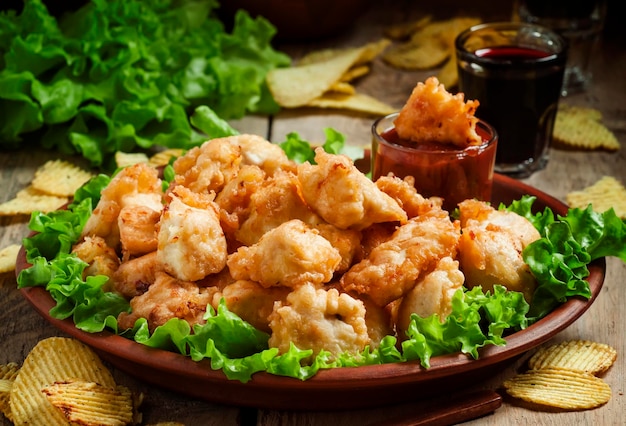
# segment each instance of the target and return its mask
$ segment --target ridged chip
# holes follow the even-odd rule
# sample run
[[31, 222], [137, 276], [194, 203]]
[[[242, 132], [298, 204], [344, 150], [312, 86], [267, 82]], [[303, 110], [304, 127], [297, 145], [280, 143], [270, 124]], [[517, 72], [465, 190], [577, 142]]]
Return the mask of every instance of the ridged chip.
[[19, 367], [17, 363], [9, 363], [4, 365], [0, 365], [0, 410], [7, 419], [13, 421], [10, 405], [10, 392], [13, 383], [19, 371]]
[[154, 167], [164, 166], [168, 165], [171, 159], [179, 157], [183, 155], [184, 151], [181, 149], [177, 149], [171, 148], [173, 149], [167, 149], [159, 152], [149, 157], [148, 164]]
[[15, 424], [42, 425], [50, 426], [59, 425], [67, 425], [67, 419], [63, 416], [62, 412], [53, 406], [42, 392], [44, 387], [53, 383], [72, 380], [81, 380], [96, 383], [114, 389], [116, 384], [111, 374], [92, 350], [80, 342], [71, 338], [51, 337], [41, 341], [30, 351], [16, 377], [10, 392], [10, 406]]
[[119, 168], [130, 166], [139, 163], [148, 163], [150, 158], [144, 153], [126, 153], [118, 150], [115, 154], [115, 158], [116, 166]]
[[50, 160], [36, 170], [32, 183], [33, 188], [45, 194], [61, 197], [70, 197], [74, 195], [75, 191], [91, 178], [93, 174], [67, 161], [61, 160]]
[[124, 426], [134, 422], [134, 407], [132, 391], [122, 385], [112, 388], [95, 383], [76, 380], [71, 380], [64, 382], [57, 382], [41, 389], [43, 393], [53, 406], [60, 410], [69, 422], [87, 426]]
[[0, 204], [0, 216], [29, 215], [35, 211], [40, 211], [45, 213], [56, 210], [68, 202], [68, 198], [60, 196], [46, 194], [36, 189], [32, 185], [18, 192], [15, 198]]
[[565, 105], [561, 103], [557, 113], [553, 133], [553, 138], [556, 144], [560, 144], [571, 147], [593, 150], [594, 149], [605, 149], [611, 151], [615, 151], [620, 149], [620, 144], [616, 137], [602, 122], [602, 117], [601, 112], [596, 109]]
[[528, 361], [529, 369], [536, 370], [551, 367], [557, 367], [577, 371], [584, 372], [595, 375], [600, 374], [608, 370], [614, 362], [617, 356], [617, 351], [609, 345], [585, 340], [571, 340], [539, 349]]
[[537, 370], [530, 370], [505, 381], [503, 385], [509, 395], [523, 400], [530, 403], [569, 410], [581, 410], [595, 408], [608, 402], [611, 396], [611, 389], [603, 380], [591, 374], [555, 367], [548, 367]]
[[604, 176], [594, 184], [580, 191], [572, 191], [566, 195], [566, 200], [570, 207], [585, 209], [590, 203], [594, 211], [601, 213], [611, 208], [615, 210], [616, 215], [622, 219], [626, 219], [626, 189], [622, 183], [613, 177], [609, 176]]
[[20, 249], [20, 245], [16, 244], [12, 244], [0, 250], [0, 273], [4, 273], [14, 271], [15, 269], [17, 255]]

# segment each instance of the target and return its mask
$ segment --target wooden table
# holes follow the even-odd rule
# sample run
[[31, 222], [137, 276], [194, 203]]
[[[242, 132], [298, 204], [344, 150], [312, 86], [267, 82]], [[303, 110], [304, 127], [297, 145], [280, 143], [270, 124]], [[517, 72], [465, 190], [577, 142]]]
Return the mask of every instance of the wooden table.
[[[568, 97], [563, 102], [596, 108], [602, 111], [606, 125], [616, 134], [623, 147], [617, 153], [553, 150], [547, 167], [524, 181], [562, 200], [569, 191], [584, 188], [605, 175], [611, 175], [626, 183], [626, 111], [624, 107], [626, 58], [624, 40], [619, 31], [607, 31], [595, 54], [593, 63], [594, 79], [592, 86], [584, 93]], [[533, 411], [519, 406], [508, 400], [492, 415], [467, 423], [484, 425], [523, 424], [567, 425], [578, 424], [612, 425], [623, 424], [626, 405], [624, 391], [626, 380], [626, 310], [624, 306], [626, 299], [626, 264], [614, 258], [609, 258], [604, 286], [597, 300], [586, 313], [571, 326], [552, 340], [587, 339], [609, 344], [618, 350], [618, 360], [603, 378], [612, 388], [613, 396], [607, 404], [594, 410], [560, 413]], [[113, 368], [116, 379], [134, 390], [144, 392], [146, 399], [143, 407], [144, 425], [167, 421], [176, 421], [186, 425], [217, 425], [240, 424], [275, 425], [295, 424], [320, 425], [342, 425], [382, 423], [393, 417], [419, 412], [443, 398], [416, 401], [396, 406], [337, 412], [306, 412], [245, 409], [215, 405], [152, 387]], [[506, 19], [510, 16], [510, 3], [504, 2], [495, 8], [486, 2], [451, 2], [443, 0], [429, 10], [429, 3], [415, 5], [409, 1], [395, 1], [393, 7], [374, 6], [355, 21], [355, 25], [336, 38], [303, 45], [285, 45], [279, 47], [295, 57], [309, 50], [337, 45], [352, 46], [379, 39], [386, 25], [416, 18], [427, 12], [435, 13], [435, 17], [448, 18], [458, 12], [480, 16], [485, 20]], [[311, 142], [324, 141], [323, 127], [332, 127], [345, 134], [349, 144], [364, 146], [368, 144], [372, 117], [320, 110], [295, 110], [282, 112], [270, 121], [265, 117], [252, 117], [233, 123], [239, 130], [263, 135], [276, 142], [281, 142], [289, 132], [295, 131]], [[42, 319], [20, 295], [13, 274], [3, 274], [0, 279], [0, 364], [15, 361], [21, 363], [32, 347], [41, 339], [62, 334]], [[400, 107], [418, 80], [422, 81], [433, 72], [410, 72], [394, 70], [376, 59], [371, 73], [358, 83], [358, 90]], [[28, 184], [36, 168], [58, 154], [25, 148], [17, 152], [0, 152], [0, 174], [3, 190], [0, 194], [0, 201], [8, 200]], [[27, 218], [0, 218], [0, 247], [19, 242], [27, 233]], [[475, 385], [475, 389], [497, 389], [504, 379], [514, 375], [526, 360], [525, 356], [506, 370]], [[450, 387], [451, 394], [460, 391], [451, 380]], [[11, 424], [4, 418], [3, 425]]]

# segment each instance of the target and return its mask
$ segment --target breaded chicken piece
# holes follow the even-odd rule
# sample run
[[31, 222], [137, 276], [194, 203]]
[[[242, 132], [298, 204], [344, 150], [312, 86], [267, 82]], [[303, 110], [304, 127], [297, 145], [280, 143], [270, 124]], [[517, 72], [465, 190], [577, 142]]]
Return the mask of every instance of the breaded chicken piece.
[[359, 354], [370, 341], [365, 318], [365, 309], [363, 303], [345, 293], [341, 293], [335, 289], [318, 289], [312, 284], [303, 284], [296, 289], [287, 296], [286, 302], [277, 302], [270, 317], [270, 325], [272, 332], [269, 342], [269, 346], [278, 348], [280, 353], [288, 352], [291, 342], [300, 349], [311, 349], [313, 353], [312, 358], [322, 350], [328, 351], [333, 355], [338, 356], [343, 353]]
[[162, 267], [157, 260], [157, 251], [155, 251], [123, 262], [116, 271], [112, 278], [115, 291], [128, 298], [131, 298], [145, 293], [156, 278], [156, 272], [162, 270]]
[[221, 292], [214, 295], [213, 306], [217, 307], [221, 298], [223, 298], [228, 309], [252, 325], [256, 328], [269, 334], [271, 330], [269, 326], [269, 315], [272, 313], [275, 301], [284, 301], [291, 290], [289, 287], [275, 287], [265, 288], [255, 282], [246, 280], [238, 280], [224, 288]]
[[404, 222], [408, 219], [406, 214], [394, 199], [383, 192], [368, 178], [355, 167], [352, 161], [348, 156], [328, 154], [321, 148], [316, 148], [315, 153], [316, 165], [312, 165], [308, 162], [298, 165], [298, 178], [302, 186], [303, 196], [308, 205], [327, 222], [339, 228], [345, 229], [349, 228], [359, 230], [363, 229], [374, 223], [387, 222]]
[[220, 192], [226, 183], [235, 177], [240, 166], [247, 165], [255, 165], [269, 175], [280, 169], [295, 170], [295, 165], [287, 157], [284, 151], [277, 145], [272, 143], [257, 135], [244, 134], [208, 140], [199, 147], [194, 147], [174, 162], [173, 167], [176, 174], [176, 182], [189, 188], [196, 192], [205, 192], [209, 191]]
[[72, 252], [79, 258], [88, 264], [83, 273], [83, 278], [90, 276], [103, 275], [110, 278], [103, 288], [104, 292], [113, 290], [113, 284], [111, 279], [119, 268], [121, 262], [115, 250], [107, 245], [104, 239], [100, 237], [95, 236], [93, 237], [85, 237], [83, 241], [77, 244], [72, 248]]
[[419, 82], [416, 86], [394, 122], [397, 133], [400, 138], [418, 143], [434, 142], [453, 145], [461, 149], [474, 145], [482, 145], [482, 139], [476, 132], [476, 124], [478, 120], [474, 115], [480, 103], [476, 100], [469, 100], [465, 102], [463, 93], [451, 94], [447, 92], [444, 86], [440, 84], [437, 78], [433, 76], [428, 78], [424, 83]]
[[496, 210], [492, 206], [485, 202], [474, 200], [465, 200], [459, 204], [460, 217], [462, 232], [459, 248], [459, 255], [460, 267], [465, 275], [467, 287], [482, 286], [483, 291], [492, 290], [495, 284], [500, 284], [513, 291], [523, 292], [526, 301], [530, 302], [537, 283], [528, 266], [523, 260], [522, 252], [527, 245], [540, 238], [540, 234], [532, 224], [525, 218], [513, 212]]
[[440, 209], [435, 209], [427, 214], [413, 218], [396, 230], [391, 239], [375, 247], [367, 258], [356, 264], [342, 276], [340, 282], [343, 288], [349, 292], [355, 291], [360, 294], [367, 294], [378, 306], [384, 306], [408, 293], [416, 284], [421, 275], [435, 266], [441, 258], [448, 256], [452, 257], [456, 256], [460, 236], [458, 222], [451, 221], [447, 212]]
[[207, 308], [217, 290], [213, 287], [200, 287], [195, 283], [176, 279], [163, 272], [157, 272], [155, 281], [146, 292], [131, 299], [130, 304], [132, 310], [130, 314], [123, 312], [118, 316], [118, 324], [121, 329], [132, 328], [136, 320], [140, 318], [147, 318], [149, 330], [153, 332], [156, 327], [165, 324], [169, 319], [176, 318], [185, 320], [192, 326], [206, 322], [203, 318]]
[[379, 177], [376, 181], [376, 185], [379, 189], [393, 198], [400, 205], [410, 218], [420, 215], [425, 214], [434, 208], [440, 208], [444, 200], [438, 197], [426, 198], [419, 194], [414, 185], [415, 178], [412, 176], [407, 176], [403, 179], [391, 174]]
[[157, 259], [165, 271], [176, 278], [185, 281], [197, 281], [208, 275], [221, 271], [226, 265], [226, 260], [228, 255], [226, 238], [220, 224], [219, 215], [219, 209], [208, 194], [195, 193], [184, 187], [175, 186], [169, 194], [171, 201], [166, 208], [159, 223]]
[[143, 206], [155, 211], [159, 212], [163, 209], [162, 200], [163, 194], [160, 180], [156, 169], [144, 163], [138, 163], [121, 170], [101, 192], [101, 197], [84, 227], [81, 236], [98, 236], [104, 238], [108, 246], [117, 249], [120, 243], [120, 231], [118, 223], [118, 216], [123, 208], [131, 206]]
[[279, 286], [295, 287], [304, 283], [311, 283], [319, 285], [330, 281], [341, 260], [339, 252], [316, 230], [308, 226], [299, 219], [293, 219], [269, 231], [261, 237], [255, 245], [240, 247], [237, 251], [229, 256], [227, 262], [232, 277], [238, 280], [249, 280], [256, 281], [264, 287]]
[[404, 339], [413, 313], [424, 318], [437, 314], [443, 323], [452, 310], [452, 298], [456, 291], [462, 288], [464, 281], [464, 275], [459, 269], [459, 262], [454, 260], [450, 257], [444, 257], [439, 261], [434, 270], [427, 273], [421, 277], [416, 285], [402, 298], [397, 311], [396, 329], [400, 338]]
[[279, 170], [265, 181], [250, 197], [249, 209], [250, 213], [235, 233], [236, 239], [244, 245], [253, 245], [267, 232], [292, 219], [298, 219], [308, 224], [319, 222], [321, 218], [312, 211], [302, 197], [300, 184], [295, 173]]
[[161, 216], [161, 209], [157, 211], [148, 206], [142, 205], [132, 205], [122, 208], [118, 217], [118, 225], [120, 232], [120, 239], [123, 256], [123, 260], [155, 251], [158, 247], [156, 228]]

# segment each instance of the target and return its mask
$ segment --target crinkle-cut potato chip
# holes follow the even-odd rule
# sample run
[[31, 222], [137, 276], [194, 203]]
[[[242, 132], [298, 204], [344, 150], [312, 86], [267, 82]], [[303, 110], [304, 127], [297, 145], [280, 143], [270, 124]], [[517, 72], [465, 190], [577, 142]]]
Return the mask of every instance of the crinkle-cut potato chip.
[[0, 273], [4, 273], [14, 271], [16, 262], [17, 255], [20, 249], [20, 245], [16, 244], [12, 244], [0, 250]]
[[62, 197], [70, 197], [74, 195], [75, 191], [91, 178], [93, 177], [93, 173], [85, 170], [69, 162], [62, 160], [50, 160], [36, 170], [35, 175], [31, 183], [33, 188], [44, 194]]
[[604, 149], [610, 151], [616, 151], [620, 149], [620, 144], [616, 137], [602, 122], [602, 113], [596, 109], [565, 105], [561, 103], [557, 113], [553, 133], [553, 137], [555, 144], [564, 146], [590, 150], [599, 149]]
[[356, 93], [351, 95], [347, 94], [327, 92], [321, 96], [310, 101], [307, 105], [315, 107], [337, 109], [351, 110], [379, 116], [383, 116], [391, 113], [397, 111], [397, 109], [374, 98], [364, 94]]
[[96, 354], [84, 344], [74, 339], [61, 337], [52, 337], [40, 341], [28, 354], [14, 381], [10, 394], [10, 406], [15, 424], [41, 425], [50, 426], [68, 424], [67, 420], [59, 410], [49, 403], [42, 391], [44, 387], [53, 383], [71, 380], [80, 380], [97, 383], [110, 388], [115, 388], [116, 384], [113, 377]]
[[70, 380], [62, 382], [56, 382], [43, 388], [42, 392], [54, 407], [60, 410], [69, 422], [82, 425], [105, 426], [123, 426], [133, 423], [134, 406], [132, 393], [127, 387], [117, 385], [114, 389], [97, 383], [77, 380]]
[[19, 371], [19, 367], [17, 363], [11, 363], [13, 362], [4, 365], [0, 365], [0, 410], [7, 419], [13, 421], [13, 418], [10, 407], [10, 392], [13, 383]]
[[540, 348], [528, 361], [529, 369], [534, 370], [551, 367], [555, 367], [578, 371], [596, 375], [607, 371], [614, 362], [617, 356], [617, 351], [609, 345], [585, 340], [571, 340]]
[[431, 22], [432, 22], [432, 15], [427, 15], [417, 20], [392, 25], [388, 27], [384, 30], [384, 35], [394, 40], [402, 40], [410, 38], [411, 36]]
[[512, 396], [530, 403], [567, 410], [581, 410], [595, 408], [608, 402], [611, 396], [611, 390], [607, 383], [592, 374], [555, 367], [549, 367], [536, 370], [530, 370], [506, 380], [503, 385], [507, 393]]
[[159, 152], [149, 157], [148, 163], [150, 166], [157, 167], [164, 166], [168, 164], [172, 158], [180, 157], [184, 153], [183, 149], [170, 148]]
[[599, 180], [590, 186], [578, 191], [572, 191], [566, 195], [566, 201], [570, 207], [585, 209], [591, 204], [593, 210], [599, 213], [603, 213], [611, 208], [613, 208], [617, 216], [626, 220], [626, 189], [622, 183], [615, 178], [610, 176], [604, 176]]
[[69, 198], [45, 194], [30, 186], [20, 191], [19, 191], [15, 198], [0, 204], [0, 216], [28, 215], [35, 211], [41, 211], [45, 213], [56, 210], [68, 202]]
[[139, 163], [148, 163], [149, 159], [147, 155], [143, 153], [128, 153], [120, 151], [115, 152], [115, 158], [116, 166], [120, 168], [130, 166]]
[[447, 20], [428, 22], [413, 33], [408, 41], [391, 47], [385, 51], [382, 57], [384, 61], [394, 67], [411, 70], [420, 70], [433, 68], [442, 64], [454, 54], [454, 41], [457, 35], [465, 29], [481, 22], [479, 18], [469, 17], [458, 17]]

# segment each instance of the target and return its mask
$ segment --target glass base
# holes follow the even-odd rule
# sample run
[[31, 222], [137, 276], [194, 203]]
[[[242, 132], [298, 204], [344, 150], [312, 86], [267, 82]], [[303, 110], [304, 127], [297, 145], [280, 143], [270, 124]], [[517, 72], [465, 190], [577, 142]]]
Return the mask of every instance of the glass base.
[[585, 71], [578, 67], [573, 67], [571, 68], [566, 68], [564, 76], [563, 83], [561, 91], [562, 96], [572, 95], [578, 93], [584, 92], [588, 87], [590, 83], [591, 79], [591, 74]]
[[547, 166], [548, 158], [547, 156], [537, 160], [530, 159], [522, 163], [511, 164], [503, 163], [496, 163], [494, 169], [496, 173], [506, 175], [513, 178], [520, 179], [528, 178], [534, 173], [545, 168]]

